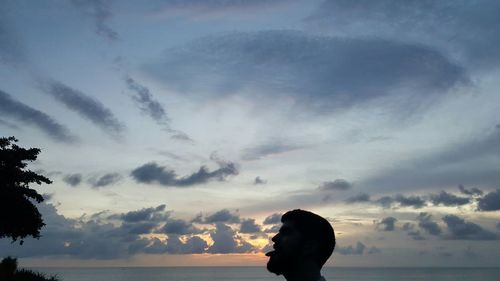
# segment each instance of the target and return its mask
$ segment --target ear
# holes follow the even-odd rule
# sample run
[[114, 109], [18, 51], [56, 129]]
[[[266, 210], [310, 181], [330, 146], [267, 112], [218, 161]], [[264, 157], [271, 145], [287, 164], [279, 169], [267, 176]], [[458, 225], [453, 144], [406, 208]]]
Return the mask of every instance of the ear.
[[319, 249], [319, 246], [317, 242], [313, 240], [307, 240], [303, 245], [303, 254], [307, 256], [316, 255]]

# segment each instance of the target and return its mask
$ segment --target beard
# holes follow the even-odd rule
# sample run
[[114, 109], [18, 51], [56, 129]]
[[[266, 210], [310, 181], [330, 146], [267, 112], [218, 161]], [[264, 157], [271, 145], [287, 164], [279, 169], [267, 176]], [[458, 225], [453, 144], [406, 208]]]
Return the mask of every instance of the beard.
[[291, 256], [285, 254], [278, 251], [272, 251], [265, 254], [270, 257], [267, 263], [267, 270], [272, 273], [274, 273], [277, 275], [281, 275], [285, 273], [290, 272], [295, 268], [296, 260]]

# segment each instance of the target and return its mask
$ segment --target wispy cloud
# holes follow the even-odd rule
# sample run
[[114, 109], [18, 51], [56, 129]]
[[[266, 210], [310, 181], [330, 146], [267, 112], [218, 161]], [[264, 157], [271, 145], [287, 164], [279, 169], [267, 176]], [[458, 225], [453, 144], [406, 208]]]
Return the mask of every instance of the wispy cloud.
[[8, 94], [0, 90], [0, 114], [3, 116], [7, 116], [26, 124], [35, 126], [52, 138], [58, 141], [67, 142], [72, 142], [76, 140], [76, 138], [70, 134], [68, 129], [64, 126], [60, 124], [50, 116], [25, 104], [14, 99]]
[[72, 0], [72, 2], [75, 6], [83, 11], [87, 15], [93, 18], [95, 22], [95, 29], [97, 34], [106, 38], [113, 41], [118, 39], [118, 33], [110, 27], [108, 25], [109, 20], [112, 18], [113, 14], [110, 9], [109, 5], [109, 1], [105, 0]]
[[98, 177], [93, 177], [88, 180], [89, 184], [91, 184], [93, 188], [98, 188], [107, 186], [115, 184], [121, 180], [122, 178], [121, 174], [115, 173], [108, 173]]
[[170, 127], [170, 120], [164, 108], [158, 101], [154, 99], [148, 88], [140, 84], [136, 81], [130, 77], [127, 77], [125, 81], [129, 89], [136, 93], [132, 97], [140, 109], [142, 113], [146, 114], [167, 130], [171, 130]]
[[396, 0], [387, 0], [377, 1], [363, 0], [359, 1], [327, 0], [322, 3], [315, 12], [306, 19], [306, 23], [332, 32], [350, 36], [363, 36], [392, 38], [400, 40], [420, 42], [439, 46], [448, 50], [452, 53], [459, 52], [461, 57], [465, 58], [469, 64], [494, 66], [500, 58], [500, 51], [496, 47], [500, 42], [496, 32], [500, 27], [500, 20], [497, 16], [500, 12], [500, 4], [494, 0], [483, 0], [478, 2], [446, 0], [442, 1], [418, 1], [404, 2]]
[[[418, 96], [413, 95], [411, 101], [412, 108], [418, 105], [418, 100], [441, 95], [451, 88], [468, 80], [464, 69], [433, 48], [425, 46], [380, 39], [352, 39], [316, 36], [296, 31], [273, 30], [247, 33], [239, 32], [207, 37], [196, 40], [185, 46], [167, 50], [157, 63], [152, 63], [146, 68], [162, 82], [178, 91], [187, 92], [208, 92], [215, 96], [225, 96], [233, 93], [259, 95], [263, 98], [271, 96], [275, 98], [288, 96], [293, 98], [298, 106], [313, 109], [317, 113], [330, 113], [340, 108], [345, 108], [391, 94], [398, 88], [398, 94], [418, 92]], [[243, 91], [250, 88], [254, 91]]]
[[242, 158], [244, 160], [258, 160], [262, 158], [267, 157], [274, 156], [282, 154], [302, 148], [301, 146], [290, 144], [285, 143], [281, 141], [272, 142], [261, 144], [245, 149]]
[[41, 83], [43, 84], [42, 88], [46, 93], [51, 95], [58, 101], [65, 105], [69, 109], [77, 113], [99, 127], [107, 133], [117, 138], [121, 137], [124, 127], [117, 119], [110, 110], [99, 101], [94, 98], [68, 86], [60, 82], [48, 80]]
[[340, 191], [347, 190], [351, 188], [352, 188], [352, 184], [347, 181], [348, 180], [342, 179], [336, 179], [333, 181], [327, 181], [322, 183], [318, 188], [319, 190], [326, 191], [336, 191], [334, 190]]

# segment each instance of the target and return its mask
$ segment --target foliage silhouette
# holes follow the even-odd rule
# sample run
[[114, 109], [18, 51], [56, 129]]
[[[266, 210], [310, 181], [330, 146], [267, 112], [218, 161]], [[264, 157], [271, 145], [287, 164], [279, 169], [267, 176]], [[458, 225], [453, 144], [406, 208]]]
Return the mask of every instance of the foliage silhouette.
[[40, 229], [45, 225], [41, 216], [33, 201], [40, 203], [45, 199], [35, 190], [28, 186], [33, 183], [40, 184], [44, 183], [48, 184], [52, 183], [49, 179], [30, 170], [25, 169], [27, 165], [26, 161], [35, 161], [41, 150], [37, 148], [31, 148], [27, 149], [20, 147], [15, 144], [18, 140], [14, 137], [2, 137], [0, 140], [0, 238], [10, 237], [14, 243], [18, 238], [23, 245], [23, 239], [28, 236], [31, 236], [38, 239], [40, 236]]
[[60, 281], [56, 276], [46, 277], [43, 273], [35, 272], [30, 270], [24, 269], [17, 269], [17, 259], [9, 257], [5, 257], [0, 263], [0, 280], [5, 281]]

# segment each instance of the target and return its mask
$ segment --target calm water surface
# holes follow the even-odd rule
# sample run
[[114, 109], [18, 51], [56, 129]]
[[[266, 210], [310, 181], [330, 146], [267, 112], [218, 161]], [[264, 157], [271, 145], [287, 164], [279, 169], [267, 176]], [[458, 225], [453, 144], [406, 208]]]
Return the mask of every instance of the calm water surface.
[[[263, 267], [204, 267], [134, 268], [33, 268], [37, 270], [52, 275], [56, 274], [64, 281], [188, 281], [201, 280], [212, 281], [253, 281], [280, 280], [284, 281], [284, 277], [278, 277], [269, 273]], [[422, 280], [467, 281], [500, 281], [500, 268], [324, 268], [322, 272], [327, 281], [387, 281]]]

